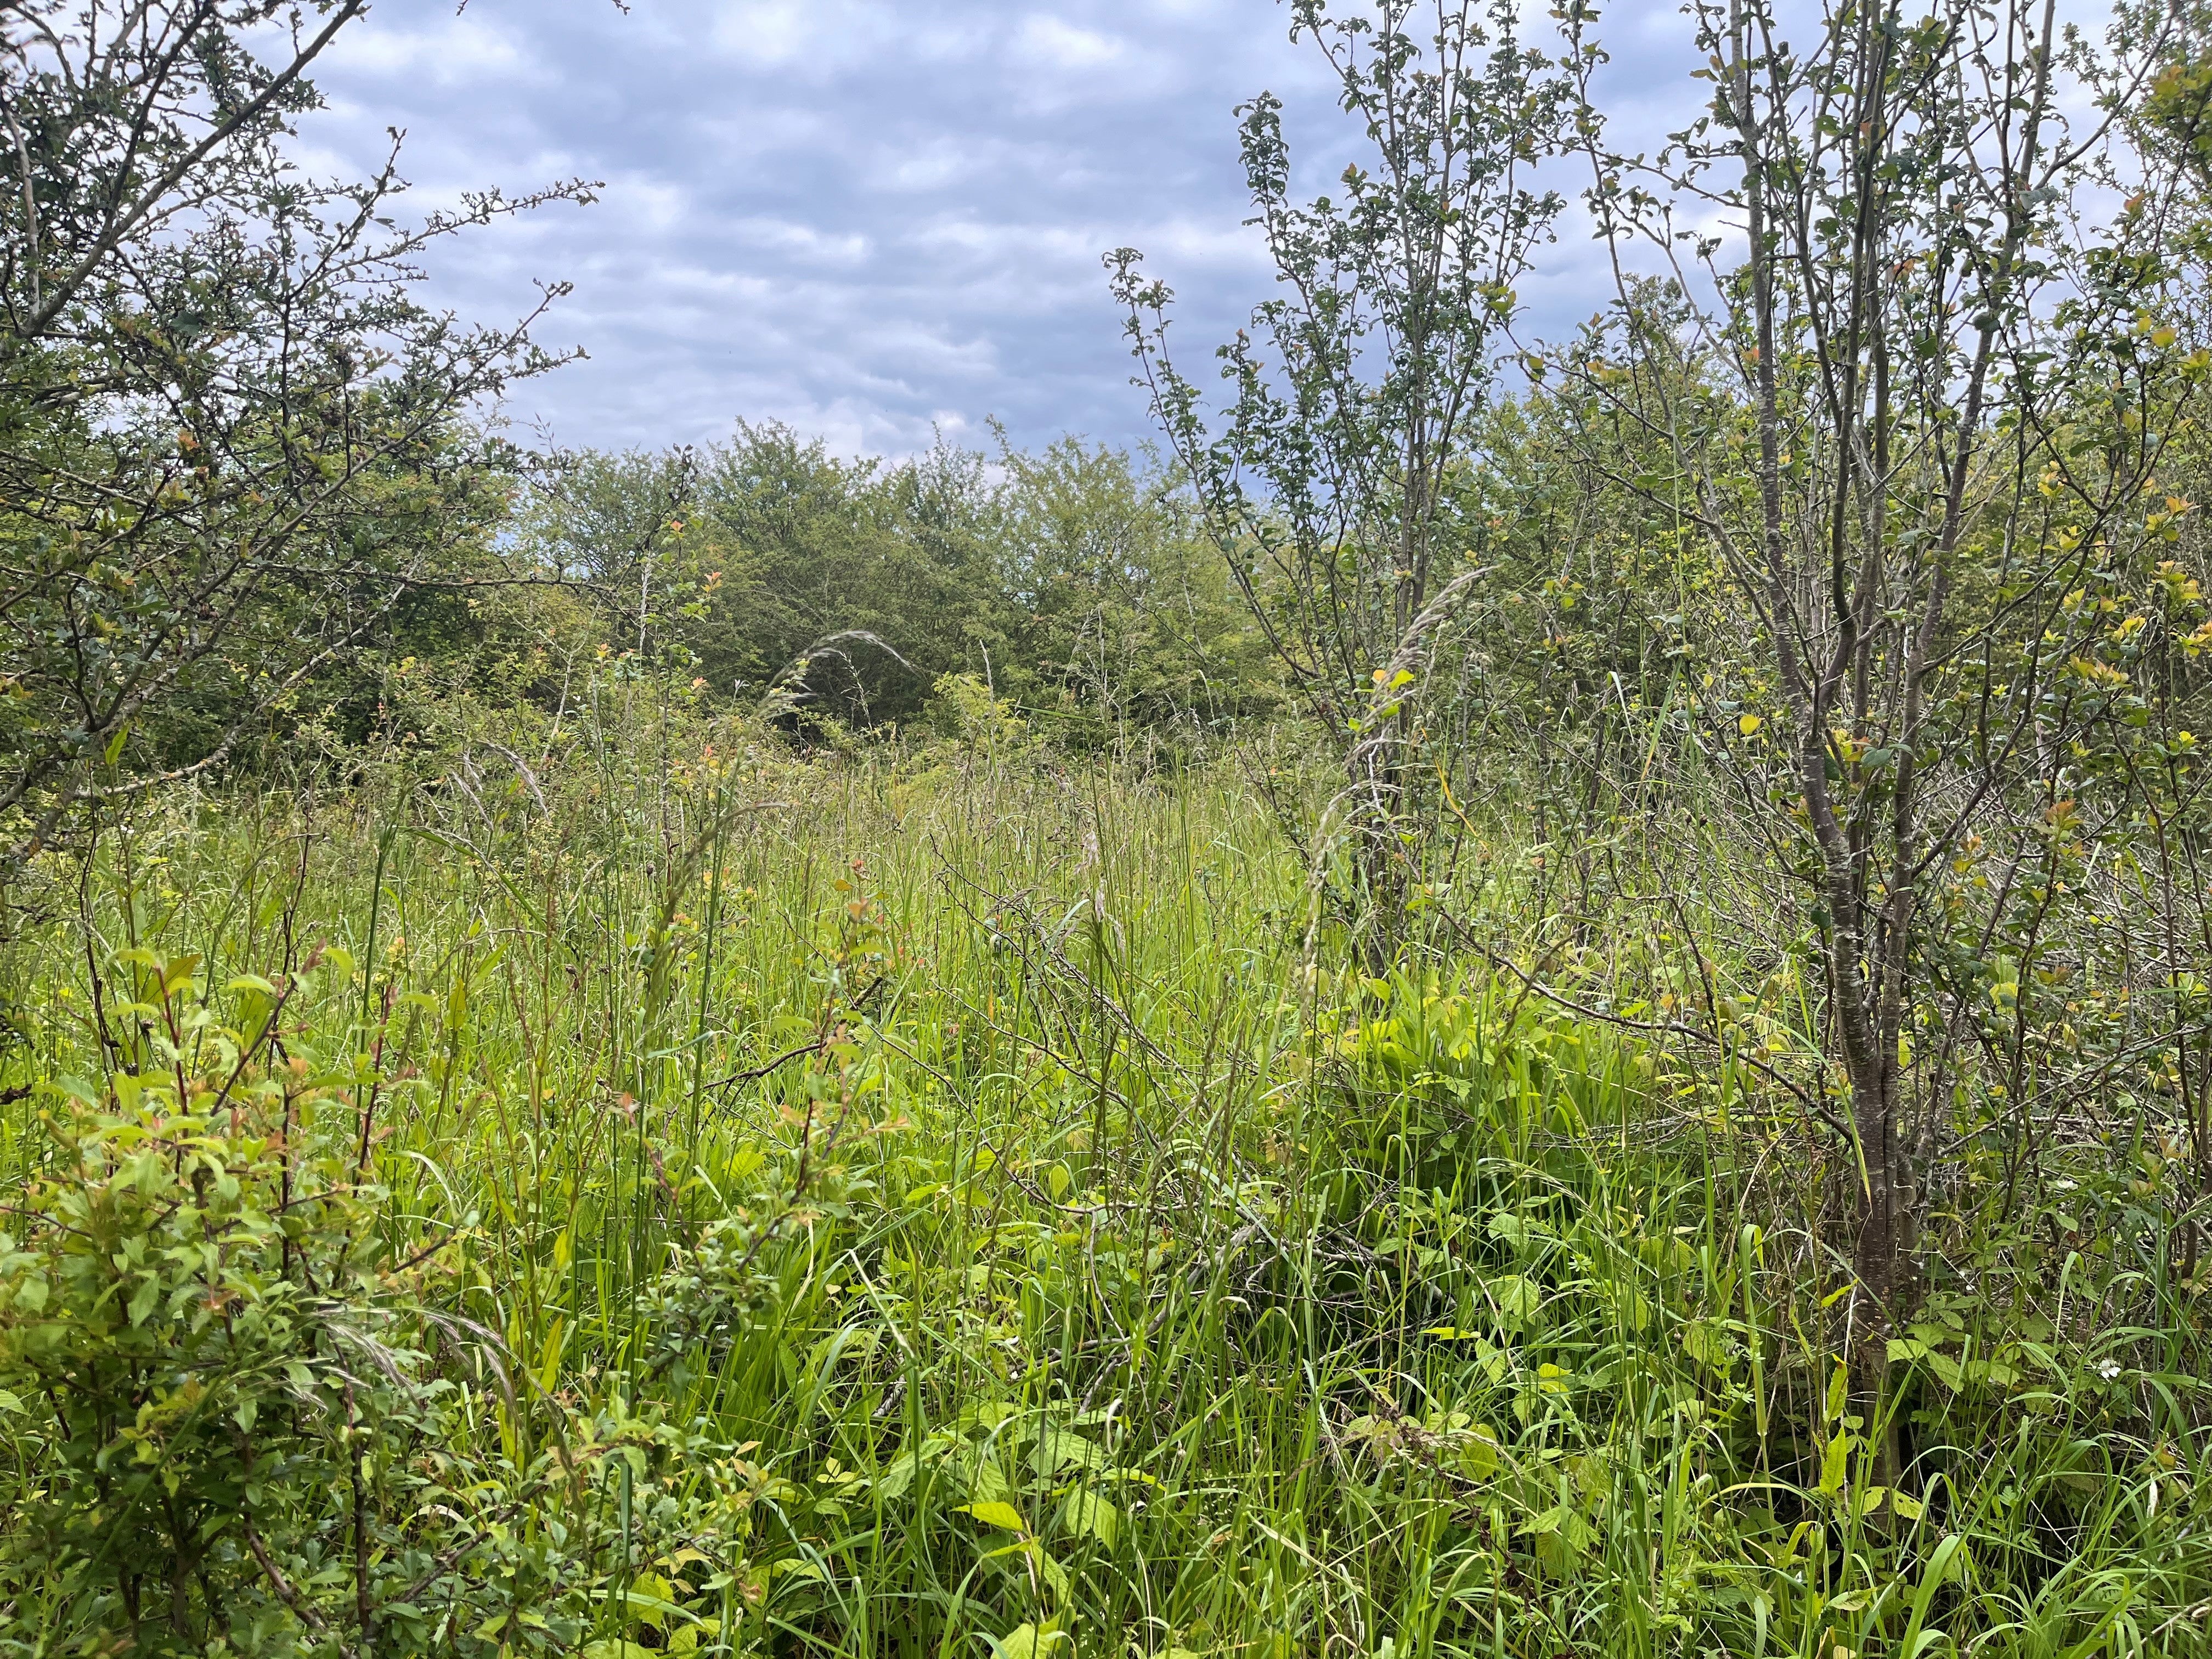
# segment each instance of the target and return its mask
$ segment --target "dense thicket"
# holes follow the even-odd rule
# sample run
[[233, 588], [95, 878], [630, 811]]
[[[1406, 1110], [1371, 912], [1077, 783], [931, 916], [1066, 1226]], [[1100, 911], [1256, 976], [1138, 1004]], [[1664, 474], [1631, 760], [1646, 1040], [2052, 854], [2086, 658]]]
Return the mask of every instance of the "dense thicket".
[[562, 456], [521, 503], [516, 545], [538, 568], [589, 580], [603, 598], [610, 644], [674, 670], [690, 668], [714, 700], [751, 708], [767, 702], [799, 729], [877, 730], [913, 721], [933, 704], [946, 676], [966, 676], [1080, 746], [1115, 736], [1215, 729], [1272, 706], [1249, 623], [1219, 562], [1195, 535], [1189, 505], [1171, 476], [1126, 454], [1068, 438], [1032, 454], [1001, 441], [994, 454], [943, 444], [905, 463], [842, 460], [781, 426], [744, 426], [730, 443], [665, 453]]
[[[1621, 152], [1608, 138], [1595, 17], [1569, 9], [1559, 52], [1530, 56], [1508, 11], [1385, 3], [1297, 8], [1372, 143], [1338, 197], [1298, 204], [1273, 105], [1248, 106], [1244, 160], [1284, 289], [1223, 354], [1227, 393], [1216, 410], [1166, 353], [1167, 292], [1125, 252], [1113, 261], [1143, 374], [1224, 556], [1278, 575], [1252, 602], [1346, 763], [1346, 784], [1317, 827], [1316, 872], [1378, 969], [1407, 953], [1488, 951], [1556, 995], [1592, 947], [1601, 893], [1647, 908], [1646, 936], [1603, 940], [1607, 957], [1641, 951], [1659, 1024], [1720, 1057], [1745, 1050], [1799, 1110], [1825, 1189], [1815, 1229], [1856, 1275], [1836, 1327], [1870, 1424], [1912, 1316], [1947, 1270], [1939, 1217], [1972, 1211], [2006, 1230], [2031, 1224], [2039, 1162], [2057, 1141], [2115, 1132], [2164, 1146], [2212, 1194], [2203, 730], [2212, 710], [2200, 535], [2204, 332], [2202, 15], [2131, 7], [2095, 39], [2030, 4], [1692, 8], [1711, 91], [1703, 116], [1651, 155]], [[1483, 348], [1521, 307], [1510, 286], [1562, 203], [1523, 183], [1539, 157], [1571, 167], [1616, 279], [1614, 301], [1573, 337], [1521, 355], [1529, 388], [1509, 396]], [[1555, 905], [1503, 945], [1464, 897], [1468, 799], [1533, 807], [1564, 878]], [[1681, 947], [1686, 872], [1704, 866], [1696, 890], [1733, 890], [1774, 973], [1750, 1007], [1724, 1004]], [[2201, 1260], [2193, 1211], [2178, 1247], [2184, 1273]]]

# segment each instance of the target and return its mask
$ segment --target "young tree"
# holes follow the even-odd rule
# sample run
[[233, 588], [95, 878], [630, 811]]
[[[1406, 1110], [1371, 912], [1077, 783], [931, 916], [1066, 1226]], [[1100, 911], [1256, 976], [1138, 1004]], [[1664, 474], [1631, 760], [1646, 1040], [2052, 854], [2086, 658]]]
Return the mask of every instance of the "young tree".
[[608, 611], [611, 639], [642, 656], [650, 648], [657, 588], [665, 599], [677, 554], [699, 515], [700, 465], [694, 449], [681, 447], [664, 452], [573, 452], [557, 455], [535, 482], [518, 517], [519, 538], [535, 566], [560, 579], [574, 580], [598, 595]]
[[1367, 906], [1366, 954], [1379, 966], [1395, 953], [1419, 876], [1414, 751], [1423, 738], [1418, 687], [1430, 640], [1473, 580], [1469, 529], [1455, 522], [1449, 484], [1494, 384], [1498, 340], [1519, 305], [1516, 290], [1560, 204], [1532, 184], [1534, 165], [1558, 146], [1567, 107], [1565, 82], [1518, 38], [1518, 17], [1507, 0], [1385, 0], [1333, 9], [1320, 0], [1294, 0], [1292, 38], [1314, 40], [1335, 75], [1342, 107], [1364, 127], [1372, 155], [1341, 174], [1341, 195], [1297, 201], [1279, 100], [1264, 94], [1239, 109], [1246, 181], [1283, 293], [1256, 307], [1251, 326], [1219, 352], [1232, 398], [1214, 429], [1198, 389], [1166, 351], [1167, 286], [1144, 276], [1134, 249], [1109, 255], [1109, 264], [1155, 415], [1195, 488], [1205, 525], [1305, 708], [1342, 750], [1346, 811]]
[[726, 577], [693, 638], [709, 681], [726, 691], [743, 683], [750, 701], [773, 689], [774, 705], [803, 723], [825, 717], [855, 729], [874, 728], [917, 714], [937, 678], [976, 661], [975, 634], [995, 635], [997, 596], [988, 546], [994, 509], [981, 458], [944, 444], [899, 467], [872, 459], [846, 461], [774, 422], [741, 425], [735, 440], [714, 449], [702, 470], [699, 534]]
[[[1559, 354], [1575, 394], [1638, 433], [1653, 470], [1627, 477], [1592, 446], [1592, 487], [1629, 495], [1697, 526], [1723, 570], [1723, 624], [1765, 655], [1726, 649], [1707, 731], [1800, 890], [1814, 929], [1829, 1073], [1810, 1093], [1839, 1136], [1849, 1196], [1832, 1219], [1856, 1292], [1846, 1306], [1862, 1399], [1880, 1394], [1889, 1342], [1917, 1294], [1917, 1239], [1933, 1184], [1963, 1139], [1950, 1115], [1965, 1054], [2013, 1041], [1988, 1018], [1995, 987], [2009, 984], [2021, 1009], [2033, 939], [2081, 853], [2076, 805], [2107, 734], [2127, 720], [2114, 637], [2100, 634], [2099, 590], [2160, 527], [2143, 509], [2175, 398], [2194, 395], [2173, 332], [2150, 317], [2169, 272], [2126, 246], [2160, 190], [2136, 196], [2104, 241], [2078, 234], [2112, 116], [2137, 95], [2164, 47], [2157, 18], [2101, 61], [2076, 43], [2076, 87], [2065, 85], [2066, 37], [2046, 0], [1948, 0], [1914, 13], [1893, 0], [1845, 0], [1797, 13], [1760, 0], [1729, 0], [1696, 11], [1714, 90], [1709, 112], [1655, 161], [1604, 153], [1594, 109], [1581, 127], [1594, 169], [1592, 208], [1622, 259], [1640, 236], [1672, 262], [1674, 319], [1664, 326], [1625, 276], [1611, 349]], [[2064, 117], [2071, 90], [2101, 95], [2105, 114], [2075, 130]], [[1719, 236], [1677, 232], [1690, 210], [1728, 222]], [[1601, 55], [1578, 37], [1574, 59], [1587, 78]], [[1992, 878], [1983, 864], [1991, 843], [2011, 849]]]
[[[577, 183], [511, 201], [492, 191], [404, 230], [392, 228], [397, 152], [371, 179], [345, 185], [311, 179], [286, 158], [294, 120], [317, 104], [308, 70], [366, 6], [358, 0], [8, 0], [0, 16], [0, 585], [6, 693], [0, 716], [0, 881], [91, 801], [216, 766], [292, 690], [360, 640], [409, 592], [453, 579], [441, 561], [455, 538], [471, 540], [510, 466], [506, 446], [471, 433], [468, 422], [501, 388], [557, 361], [532, 344], [528, 328], [557, 288], [515, 326], [472, 330], [412, 298], [422, 250], [457, 230], [554, 199], [588, 199]], [[181, 699], [193, 702], [204, 728], [189, 755], [138, 742]], [[119, 781], [126, 755], [153, 763]]]

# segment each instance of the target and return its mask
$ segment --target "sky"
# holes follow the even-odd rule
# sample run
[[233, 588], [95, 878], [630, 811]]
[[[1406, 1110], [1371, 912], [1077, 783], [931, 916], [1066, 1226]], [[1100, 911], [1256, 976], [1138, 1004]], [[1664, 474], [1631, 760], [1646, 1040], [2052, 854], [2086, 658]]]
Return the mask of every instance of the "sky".
[[[416, 212], [491, 185], [515, 192], [574, 176], [603, 184], [593, 205], [557, 204], [437, 248], [428, 295], [471, 322], [503, 322], [531, 307], [539, 282], [574, 284], [538, 332], [545, 344], [580, 346], [588, 358], [517, 389], [506, 413], [520, 427], [569, 446], [654, 447], [726, 438], [738, 420], [784, 422], [844, 455], [915, 453], [936, 434], [987, 447], [994, 418], [1024, 447], [1069, 432], [1122, 446], [1152, 435], [1100, 261], [1109, 249], [1133, 245], [1179, 294], [1176, 333], [1186, 358], [1203, 358], [1271, 289], [1271, 276], [1246, 218], [1233, 108], [1264, 88], [1284, 98], [1291, 145], [1314, 180], [1332, 177], [1358, 148], [1311, 42], [1291, 43], [1279, 0], [381, 0], [314, 73], [328, 105], [301, 127], [302, 161], [318, 171], [367, 171], [397, 127]], [[1670, 6], [1648, 0], [1610, 24], [1613, 94], [1632, 128], [1688, 107], [1689, 25]], [[1532, 331], [1563, 331], [1603, 303], [1604, 277], [1586, 233], [1570, 224], [1525, 288]]]

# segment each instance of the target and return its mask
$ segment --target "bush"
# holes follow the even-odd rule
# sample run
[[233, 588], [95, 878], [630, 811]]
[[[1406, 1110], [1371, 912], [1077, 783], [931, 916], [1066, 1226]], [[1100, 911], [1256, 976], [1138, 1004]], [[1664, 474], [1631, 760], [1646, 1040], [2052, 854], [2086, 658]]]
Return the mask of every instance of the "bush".
[[[388, 1195], [371, 1177], [377, 1079], [319, 1068], [301, 1033], [275, 1041], [276, 1017], [295, 988], [244, 979], [228, 987], [228, 1024], [195, 981], [197, 958], [126, 957], [137, 995], [109, 1009], [121, 1063], [103, 1092], [73, 1080], [40, 1085], [48, 1173], [30, 1186], [0, 1240], [0, 1406], [21, 1474], [0, 1566], [0, 1653], [473, 1654], [571, 1646], [590, 1632], [594, 1603], [605, 1601], [592, 1523], [620, 1464], [635, 1481], [664, 1461], [672, 1437], [653, 1421], [528, 1408], [492, 1334], [434, 1305], [428, 1279], [452, 1232], [410, 1260], [392, 1260], [377, 1223]], [[627, 1562], [605, 1563], [627, 1585]]]

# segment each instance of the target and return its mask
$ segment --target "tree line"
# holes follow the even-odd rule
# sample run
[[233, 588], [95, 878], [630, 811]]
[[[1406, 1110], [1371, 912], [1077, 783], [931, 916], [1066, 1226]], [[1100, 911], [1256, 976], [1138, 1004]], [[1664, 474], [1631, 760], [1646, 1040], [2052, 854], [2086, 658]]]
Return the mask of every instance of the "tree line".
[[1079, 748], [1139, 731], [1212, 730], [1267, 708], [1267, 678], [1249, 623], [1173, 475], [1140, 457], [1067, 437], [1031, 454], [1000, 434], [994, 452], [965, 451], [943, 441], [908, 461], [842, 460], [780, 424], [742, 425], [730, 442], [665, 451], [558, 456], [517, 500], [513, 548], [526, 567], [587, 586], [607, 641], [640, 662], [689, 671], [702, 691], [725, 705], [765, 713], [797, 731], [879, 732], [927, 720], [948, 676], [973, 682]]

